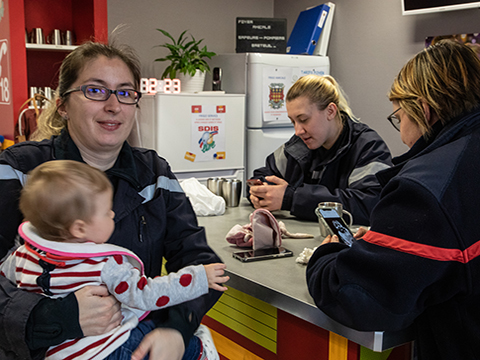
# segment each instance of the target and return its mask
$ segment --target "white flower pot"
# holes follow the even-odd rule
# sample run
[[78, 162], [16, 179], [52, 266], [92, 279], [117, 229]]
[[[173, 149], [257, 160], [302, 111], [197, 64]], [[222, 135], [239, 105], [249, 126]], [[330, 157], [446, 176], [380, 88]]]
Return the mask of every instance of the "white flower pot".
[[199, 70], [197, 70], [194, 76], [186, 75], [182, 73], [177, 73], [177, 77], [181, 82], [181, 92], [189, 93], [193, 93], [203, 91], [204, 87], [205, 77], [206, 72], [202, 72]]

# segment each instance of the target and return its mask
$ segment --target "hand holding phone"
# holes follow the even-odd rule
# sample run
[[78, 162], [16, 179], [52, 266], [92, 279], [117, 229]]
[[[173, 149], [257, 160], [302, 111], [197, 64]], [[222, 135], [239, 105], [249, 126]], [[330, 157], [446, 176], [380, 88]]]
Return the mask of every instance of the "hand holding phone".
[[248, 179], [247, 181], [247, 185], [250, 186], [263, 185], [263, 183], [261, 179]]
[[345, 222], [339, 215], [336, 210], [332, 209], [318, 209], [321, 216], [321, 220], [334, 234], [338, 236], [339, 241], [351, 247], [355, 239]]

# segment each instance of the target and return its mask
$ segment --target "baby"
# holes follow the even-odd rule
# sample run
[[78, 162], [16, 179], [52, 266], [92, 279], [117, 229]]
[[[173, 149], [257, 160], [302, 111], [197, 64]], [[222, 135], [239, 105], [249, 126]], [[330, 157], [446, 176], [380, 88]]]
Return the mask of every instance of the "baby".
[[25, 244], [13, 250], [0, 266], [0, 273], [23, 289], [44, 294], [51, 297], [63, 297], [87, 285], [105, 285], [109, 291], [122, 305], [123, 320], [121, 325], [106, 334], [70, 340], [48, 349], [45, 359], [103, 359], [127, 341], [131, 332], [149, 312], [188, 301], [208, 293], [209, 288], [219, 291], [228, 290], [222, 284], [230, 279], [224, 275], [225, 265], [220, 263], [204, 265], [188, 266], [175, 273], [151, 279], [145, 276], [142, 261], [132, 252], [125, 248], [106, 243], [114, 230], [114, 213], [112, 209], [113, 188], [105, 173], [84, 163], [66, 160], [44, 162], [30, 173], [21, 194], [20, 208], [27, 221], [20, 225], [19, 234]]

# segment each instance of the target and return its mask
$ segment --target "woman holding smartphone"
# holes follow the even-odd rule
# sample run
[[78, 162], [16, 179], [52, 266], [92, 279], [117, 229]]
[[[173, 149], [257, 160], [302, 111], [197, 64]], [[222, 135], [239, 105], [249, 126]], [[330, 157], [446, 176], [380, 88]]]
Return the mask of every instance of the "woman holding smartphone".
[[349, 327], [362, 331], [395, 331], [412, 327], [419, 360], [480, 359], [480, 344], [477, 337], [480, 332], [480, 243], [477, 223], [480, 210], [479, 159], [480, 153], [480, 61], [476, 54], [467, 46], [451, 41], [442, 41], [419, 53], [403, 67], [394, 81], [389, 94], [394, 109], [388, 119], [400, 133], [402, 141], [410, 147], [409, 152], [393, 160], [395, 166], [377, 174], [383, 186], [381, 199], [371, 214], [371, 229], [350, 247], [338, 243], [338, 239], [328, 237], [310, 259], [307, 270], [307, 281], [310, 293], [318, 307], [332, 318]]
[[379, 198], [381, 188], [375, 176], [375, 172], [391, 167], [391, 157], [387, 146], [377, 133], [365, 124], [358, 122], [349, 106], [343, 91], [333, 77], [327, 76], [308, 75], [301, 78], [287, 92], [286, 103], [288, 114], [295, 128], [295, 135], [273, 153], [267, 157], [265, 166], [254, 171], [254, 179], [264, 178], [263, 186], [251, 186], [249, 198], [254, 207], [270, 210], [289, 210], [291, 214], [303, 219], [316, 220], [315, 209], [320, 202], [338, 202], [353, 215], [354, 223], [368, 225], [370, 213]]

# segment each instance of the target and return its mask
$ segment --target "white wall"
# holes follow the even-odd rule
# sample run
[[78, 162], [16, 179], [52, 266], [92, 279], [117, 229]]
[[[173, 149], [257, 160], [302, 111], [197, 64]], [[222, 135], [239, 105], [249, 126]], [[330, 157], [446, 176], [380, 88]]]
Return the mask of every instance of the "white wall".
[[164, 62], [154, 62], [154, 59], [162, 57], [169, 53], [166, 49], [154, 46], [171, 41], [155, 29], [159, 28], [168, 31], [176, 40], [183, 30], [187, 30], [198, 40], [204, 38], [202, 45], [206, 45], [208, 50], [218, 53], [235, 53], [235, 31], [236, 17], [273, 17], [273, 6], [274, 0], [199, 0], [108, 0], [108, 26], [110, 32], [121, 23], [126, 25], [117, 36], [119, 42], [128, 44], [134, 47], [140, 56], [142, 63], [142, 76], [159, 78], [168, 64]]
[[[364, 122], [379, 132], [386, 141], [395, 156], [407, 151], [407, 147], [401, 143], [398, 132], [391, 126], [386, 118], [393, 110], [386, 96], [394, 78], [406, 61], [423, 49], [425, 37], [430, 36], [480, 32], [480, 9], [466, 10], [424, 15], [401, 16], [401, 0], [331, 0], [336, 6], [328, 54], [331, 61], [331, 73], [340, 83], [349, 97], [353, 111]], [[308, 0], [275, 0], [274, 17], [287, 18], [288, 34], [292, 30], [299, 12], [323, 2]]]

